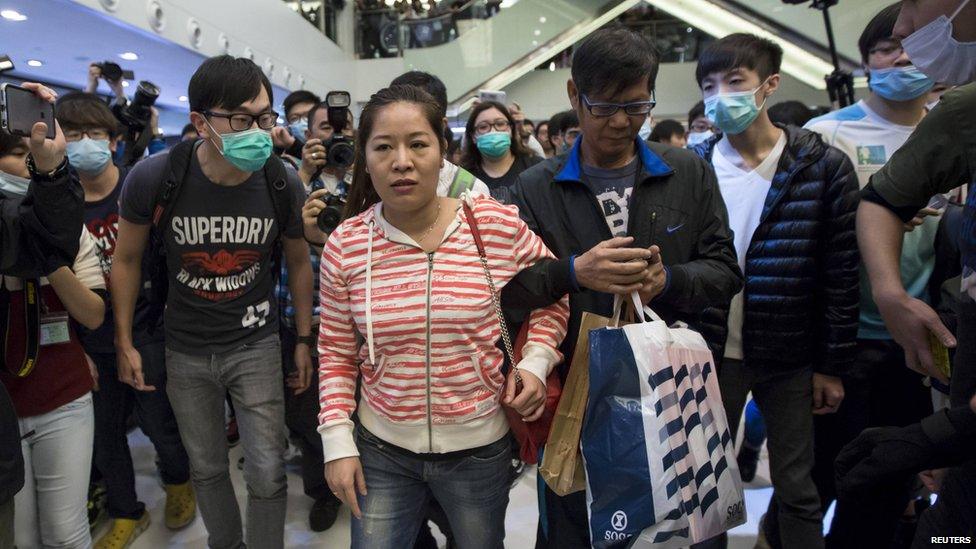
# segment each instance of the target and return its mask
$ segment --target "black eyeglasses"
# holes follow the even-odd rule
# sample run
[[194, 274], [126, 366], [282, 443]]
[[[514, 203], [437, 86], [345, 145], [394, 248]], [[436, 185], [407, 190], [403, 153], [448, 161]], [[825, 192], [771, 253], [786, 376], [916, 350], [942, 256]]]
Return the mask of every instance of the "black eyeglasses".
[[643, 116], [649, 114], [656, 104], [655, 94], [652, 90], [652, 97], [650, 101], [635, 102], [623, 104], [617, 103], [592, 103], [585, 95], [581, 95], [585, 106], [593, 116], [600, 117], [610, 117], [617, 113], [619, 109], [623, 108], [626, 114], [630, 116]]
[[259, 128], [266, 130], [272, 129], [276, 125], [279, 114], [274, 111], [268, 111], [257, 115], [253, 115], [244, 113], [220, 113], [207, 110], [202, 113], [209, 117], [223, 118], [228, 119], [231, 129], [236, 132], [243, 131], [250, 129], [256, 121]]

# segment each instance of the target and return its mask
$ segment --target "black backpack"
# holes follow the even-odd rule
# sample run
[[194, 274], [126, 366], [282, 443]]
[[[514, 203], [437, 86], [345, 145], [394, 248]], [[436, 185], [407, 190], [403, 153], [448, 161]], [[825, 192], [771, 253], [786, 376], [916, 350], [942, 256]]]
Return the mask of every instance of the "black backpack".
[[[169, 151], [166, 178], [157, 191], [153, 213], [148, 248], [144, 256], [144, 272], [148, 273], [149, 288], [147, 297], [149, 305], [147, 316], [150, 333], [162, 324], [160, 320], [167, 302], [169, 277], [163, 236], [165, 228], [171, 217], [186, 178], [198, 141], [184, 141], [176, 145]], [[272, 202], [279, 231], [272, 252], [272, 271], [276, 281], [281, 271], [282, 244], [281, 237], [290, 220], [291, 206], [287, 189], [288, 182], [285, 168], [280, 158], [272, 154], [262, 168]]]

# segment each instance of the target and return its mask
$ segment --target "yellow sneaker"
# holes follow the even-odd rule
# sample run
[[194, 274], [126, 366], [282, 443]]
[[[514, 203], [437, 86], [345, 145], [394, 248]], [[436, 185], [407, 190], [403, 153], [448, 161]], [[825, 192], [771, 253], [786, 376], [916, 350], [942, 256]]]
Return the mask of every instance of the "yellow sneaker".
[[139, 535], [147, 529], [150, 523], [150, 515], [145, 510], [139, 519], [113, 519], [111, 528], [105, 535], [100, 538], [94, 546], [95, 549], [123, 549], [128, 548]]
[[165, 523], [166, 527], [172, 530], [183, 528], [191, 523], [195, 519], [196, 511], [195, 495], [190, 481], [185, 483], [176, 485], [165, 485], [164, 488], [167, 495], [165, 509]]

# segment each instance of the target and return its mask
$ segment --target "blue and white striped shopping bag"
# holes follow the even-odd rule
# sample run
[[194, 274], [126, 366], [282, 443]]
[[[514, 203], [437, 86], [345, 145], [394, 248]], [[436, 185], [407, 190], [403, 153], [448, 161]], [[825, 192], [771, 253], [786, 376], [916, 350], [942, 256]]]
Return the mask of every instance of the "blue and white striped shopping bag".
[[685, 327], [669, 327], [654, 314], [654, 319], [619, 328], [610, 327], [590, 331], [590, 376], [589, 399], [580, 438], [586, 474], [591, 537], [594, 548], [625, 547], [683, 547], [711, 538], [746, 521], [743, 491], [711, 354], [701, 335]]

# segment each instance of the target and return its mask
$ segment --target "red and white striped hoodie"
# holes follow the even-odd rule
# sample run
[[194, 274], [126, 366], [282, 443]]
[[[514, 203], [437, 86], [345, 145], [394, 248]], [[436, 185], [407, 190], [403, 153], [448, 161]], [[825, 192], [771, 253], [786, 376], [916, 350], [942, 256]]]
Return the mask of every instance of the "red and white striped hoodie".
[[[416, 453], [443, 453], [479, 447], [499, 440], [509, 429], [499, 404], [505, 381], [501, 372], [503, 353], [495, 345], [501, 333], [480, 259], [463, 211], [460, 207], [436, 251], [428, 255], [408, 236], [388, 223], [382, 216], [382, 203], [367, 211], [342, 223], [330, 236], [321, 259], [321, 316], [319, 340], [319, 421], [326, 461], [359, 455], [354, 442], [351, 415], [357, 405], [354, 398], [357, 376], [362, 376], [359, 417], [364, 427], [383, 440]], [[481, 196], [467, 197], [485, 246], [493, 279], [499, 291], [521, 270], [553, 255], [519, 217], [516, 209]], [[529, 335], [519, 367], [545, 381], [548, 372], [563, 359], [558, 349], [567, 329], [568, 297], [531, 313]]]

